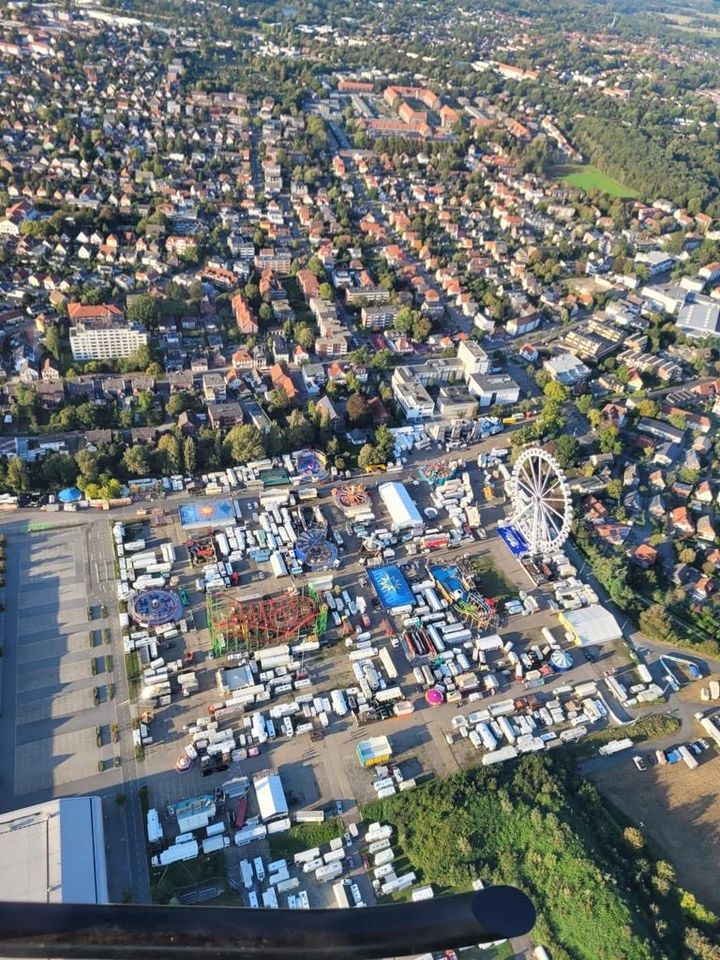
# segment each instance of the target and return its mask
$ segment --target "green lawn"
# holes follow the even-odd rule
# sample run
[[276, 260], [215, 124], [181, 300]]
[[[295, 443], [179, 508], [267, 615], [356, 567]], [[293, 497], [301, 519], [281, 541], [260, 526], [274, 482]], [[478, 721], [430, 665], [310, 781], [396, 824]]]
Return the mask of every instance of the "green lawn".
[[470, 558], [469, 564], [473, 573], [477, 577], [479, 589], [484, 596], [505, 599], [510, 599], [517, 596], [517, 589], [493, 563], [489, 557], [485, 556]]
[[342, 821], [338, 818], [334, 818], [318, 823], [305, 823], [295, 825], [287, 832], [270, 835], [268, 839], [271, 855], [275, 859], [290, 857], [299, 852], [327, 843], [331, 840], [343, 836], [344, 831]]
[[563, 179], [568, 185], [586, 191], [597, 190], [605, 193], [612, 197], [631, 198], [637, 196], [634, 191], [613, 178], [607, 175], [591, 164], [581, 165], [564, 165], [555, 169], [553, 174], [556, 179]]

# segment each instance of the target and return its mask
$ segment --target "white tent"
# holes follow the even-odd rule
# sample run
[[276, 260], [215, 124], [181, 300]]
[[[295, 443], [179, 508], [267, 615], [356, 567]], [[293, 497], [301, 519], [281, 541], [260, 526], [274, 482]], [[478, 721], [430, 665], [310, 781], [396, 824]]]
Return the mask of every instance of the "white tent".
[[288, 807], [280, 776], [276, 773], [259, 775], [254, 781], [254, 785], [261, 819], [266, 822], [279, 817], [285, 817], [288, 813]]

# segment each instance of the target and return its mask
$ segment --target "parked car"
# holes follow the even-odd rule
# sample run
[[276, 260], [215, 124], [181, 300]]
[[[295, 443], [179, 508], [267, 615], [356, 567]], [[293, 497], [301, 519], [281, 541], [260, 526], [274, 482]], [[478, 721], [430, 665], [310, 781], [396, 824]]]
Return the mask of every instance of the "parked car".
[[632, 759], [636, 767], [639, 771], [643, 772], [647, 770], [647, 765], [641, 756], [635, 755]]

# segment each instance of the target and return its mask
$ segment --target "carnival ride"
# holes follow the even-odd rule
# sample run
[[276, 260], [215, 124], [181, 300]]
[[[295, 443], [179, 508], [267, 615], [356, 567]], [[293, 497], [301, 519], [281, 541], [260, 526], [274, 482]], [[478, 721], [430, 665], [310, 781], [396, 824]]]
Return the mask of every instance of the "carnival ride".
[[304, 449], [291, 454], [295, 463], [296, 472], [301, 476], [301, 482], [316, 483], [324, 481], [329, 475], [327, 468], [325, 455], [317, 451], [310, 449]]
[[313, 525], [302, 531], [298, 536], [295, 545], [295, 554], [299, 561], [312, 571], [318, 571], [326, 569], [331, 566], [337, 558], [338, 552], [336, 545], [327, 540], [327, 531], [325, 527], [318, 525]]
[[357, 513], [369, 508], [370, 502], [370, 493], [362, 482], [355, 482], [342, 485], [332, 490], [332, 495], [335, 503], [345, 514], [350, 515]]
[[477, 589], [473, 572], [461, 562], [457, 565], [433, 567], [429, 571], [439, 592], [451, 605], [454, 612], [469, 626], [478, 631], [487, 631], [496, 627], [498, 622], [497, 603], [491, 598], [484, 597]]
[[227, 591], [218, 592], [210, 591], [207, 596], [207, 611], [211, 637], [215, 654], [251, 651], [262, 647], [299, 642], [303, 638], [313, 634], [319, 637], [324, 633], [327, 625], [327, 608], [312, 587], [302, 592], [289, 591], [273, 597], [243, 599]]
[[156, 627], [179, 621], [183, 615], [183, 605], [180, 597], [175, 591], [158, 588], [152, 588], [132, 593], [128, 599], [128, 613], [136, 624], [146, 627]]
[[513, 510], [510, 522], [526, 541], [530, 555], [547, 555], [561, 548], [569, 536], [573, 515], [570, 491], [563, 472], [557, 460], [542, 447], [530, 447], [522, 452], [515, 463], [510, 480], [510, 494]]
[[454, 460], [444, 460], [438, 459], [421, 465], [418, 469], [417, 473], [418, 479], [428, 483], [433, 486], [441, 486], [456, 475], [458, 468], [458, 461]]

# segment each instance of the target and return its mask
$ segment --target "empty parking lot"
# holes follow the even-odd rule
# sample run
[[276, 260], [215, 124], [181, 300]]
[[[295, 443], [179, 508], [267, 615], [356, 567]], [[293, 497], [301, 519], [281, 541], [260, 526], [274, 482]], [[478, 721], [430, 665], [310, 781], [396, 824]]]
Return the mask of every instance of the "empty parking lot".
[[9, 536], [6, 591], [5, 650], [3, 677], [3, 718], [0, 748], [4, 777], [2, 783], [2, 803], [5, 808], [44, 794], [50, 795], [63, 786], [98, 775], [98, 761], [111, 757], [111, 747], [97, 748], [94, 726], [112, 721], [110, 702], [95, 706], [93, 689], [107, 679], [93, 673], [92, 660], [102, 672], [101, 650], [90, 648], [89, 633], [102, 627], [103, 621], [88, 622], [86, 528], [81, 525], [32, 534], [14, 533]]

